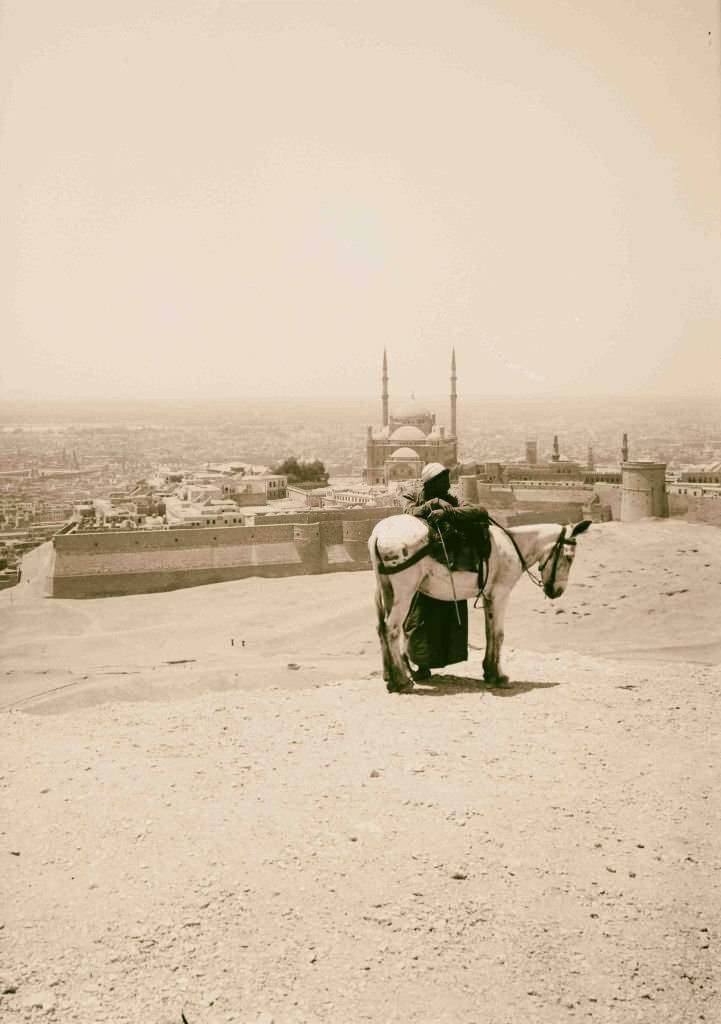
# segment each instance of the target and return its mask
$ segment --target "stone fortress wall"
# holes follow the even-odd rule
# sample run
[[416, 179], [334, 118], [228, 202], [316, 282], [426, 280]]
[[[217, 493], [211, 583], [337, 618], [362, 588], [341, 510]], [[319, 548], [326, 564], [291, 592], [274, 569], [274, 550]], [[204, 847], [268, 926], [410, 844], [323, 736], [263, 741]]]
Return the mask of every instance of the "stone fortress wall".
[[[667, 517], [682, 519], [689, 522], [703, 523], [721, 527], [721, 500], [703, 497], [682, 495], [670, 493], [666, 495], [668, 507]], [[621, 513], [622, 491], [620, 485], [608, 484], [597, 484], [595, 488], [600, 497], [603, 504], [610, 510], [612, 519], [621, 521]]]
[[675, 494], [668, 494], [669, 517], [678, 518], [691, 522], [696, 522], [721, 527], [721, 499], [713, 499]]
[[[396, 508], [314, 509], [265, 516], [253, 526], [198, 527], [163, 530], [74, 533], [56, 536], [52, 597], [79, 598], [155, 592], [258, 576], [267, 577], [368, 570], [367, 540], [377, 521], [397, 512]], [[624, 486], [601, 482], [588, 488], [585, 502], [581, 492], [539, 490], [537, 500], [517, 502], [512, 488], [496, 488], [466, 476], [459, 481], [459, 495], [487, 507], [492, 516], [506, 526], [543, 522], [573, 523], [585, 517], [598, 521], [623, 519]], [[634, 490], [629, 514], [668, 515], [721, 527], [721, 502], [661, 492], [642, 494], [643, 480], [635, 470], [629, 478]]]
[[[255, 576], [269, 577], [367, 570], [370, 566], [366, 544], [376, 522], [399, 511], [393, 507], [365, 509], [311, 509], [290, 514], [266, 514], [253, 526], [192, 527], [161, 530], [105, 531], [59, 535], [54, 538], [55, 554], [51, 593], [57, 598], [82, 598], [158, 592]], [[584, 517], [582, 503], [538, 501], [529, 506], [490, 508], [491, 514], [505, 526], [542, 521], [571, 523]], [[475, 497], [484, 505], [485, 492]]]
[[397, 510], [385, 508], [379, 509], [310, 511], [289, 515], [263, 517], [263, 525], [71, 534], [55, 537], [55, 559], [52, 583], [52, 596], [62, 598], [80, 598], [156, 592], [255, 576], [272, 577], [358, 570], [369, 568], [367, 541], [375, 523]]

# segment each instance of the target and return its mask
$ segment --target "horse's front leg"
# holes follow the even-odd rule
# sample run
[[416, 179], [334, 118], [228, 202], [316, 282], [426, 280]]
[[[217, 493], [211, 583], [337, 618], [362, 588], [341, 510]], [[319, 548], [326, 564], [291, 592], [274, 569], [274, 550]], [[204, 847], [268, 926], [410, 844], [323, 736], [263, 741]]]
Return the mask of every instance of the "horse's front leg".
[[484, 678], [486, 682], [497, 685], [507, 685], [510, 679], [501, 669], [501, 651], [504, 638], [504, 621], [509, 592], [506, 590], [486, 596], [484, 604], [486, 643], [486, 648], [483, 662]]

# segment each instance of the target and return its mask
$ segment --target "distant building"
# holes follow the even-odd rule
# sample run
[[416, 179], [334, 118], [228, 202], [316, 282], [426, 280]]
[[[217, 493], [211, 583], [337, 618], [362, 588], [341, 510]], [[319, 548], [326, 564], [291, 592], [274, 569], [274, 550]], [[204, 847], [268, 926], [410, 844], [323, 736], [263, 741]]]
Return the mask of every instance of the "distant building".
[[[622, 466], [596, 468], [592, 451], [589, 447], [587, 466], [561, 453], [558, 436], [554, 436], [552, 450], [539, 459], [536, 441], [526, 440], [524, 458], [510, 462], [497, 461], [465, 463], [459, 468], [459, 492], [465, 500], [485, 506], [507, 526], [544, 521], [572, 522], [583, 515], [596, 521], [615, 517], [620, 514]], [[625, 435], [621, 453], [628, 453], [628, 443]]]
[[[496, 463], [486, 463], [494, 476], [499, 476], [506, 482], [517, 481], [559, 483], [582, 479], [585, 468], [579, 462], [564, 455], [560, 450], [557, 434], [553, 439], [552, 451], [539, 460], [536, 440], [527, 440], [525, 446], [525, 458], [504, 464]], [[489, 475], [487, 470], [485, 476]]]
[[324, 498], [323, 506], [327, 508], [340, 507], [391, 507], [400, 506], [400, 502], [395, 494], [380, 486], [360, 485], [345, 487], [330, 487], [327, 494]]
[[201, 526], [221, 526], [240, 525], [244, 523], [243, 511], [235, 501], [208, 500], [204, 502], [190, 500], [186, 501], [176, 497], [166, 498], [166, 513], [167, 525], [171, 527], [178, 526], [190, 527]]
[[387, 354], [384, 350], [382, 376], [382, 426], [376, 430], [369, 426], [366, 447], [366, 466], [363, 476], [368, 485], [387, 484], [419, 478], [423, 465], [429, 462], [439, 462], [453, 469], [457, 464], [457, 436], [456, 409], [457, 403], [455, 350], [453, 350], [451, 363], [450, 394], [450, 427], [438, 426], [435, 414], [413, 400], [397, 407], [391, 413], [389, 407]]
[[721, 462], [715, 462], [710, 464], [698, 466], [690, 466], [681, 472], [680, 477], [681, 482], [685, 483], [706, 484], [721, 484]]

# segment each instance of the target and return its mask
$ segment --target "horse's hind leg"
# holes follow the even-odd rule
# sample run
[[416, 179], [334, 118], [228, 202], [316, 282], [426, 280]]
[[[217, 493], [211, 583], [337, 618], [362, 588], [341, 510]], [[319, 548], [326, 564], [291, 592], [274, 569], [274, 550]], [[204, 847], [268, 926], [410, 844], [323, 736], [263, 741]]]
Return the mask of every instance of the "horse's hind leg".
[[413, 688], [413, 680], [407, 656], [405, 652], [405, 641], [403, 631], [403, 624], [408, 612], [410, 601], [408, 596], [405, 592], [406, 587], [394, 585], [392, 588], [393, 604], [385, 620], [385, 642], [389, 661], [388, 666], [387, 688], [389, 692], [404, 692]]
[[387, 614], [386, 599], [391, 609], [392, 607], [393, 595], [392, 588], [387, 581], [379, 581], [376, 593], [377, 628], [381, 649], [383, 664], [383, 678], [386, 683], [391, 683], [393, 679], [393, 664], [389, 648], [387, 633]]
[[505, 610], [509, 595], [508, 590], [486, 596], [484, 604], [486, 640], [486, 649], [483, 661], [484, 677], [486, 682], [502, 686], [508, 684], [510, 678], [503, 673], [501, 666], [501, 651], [504, 638], [504, 627]]

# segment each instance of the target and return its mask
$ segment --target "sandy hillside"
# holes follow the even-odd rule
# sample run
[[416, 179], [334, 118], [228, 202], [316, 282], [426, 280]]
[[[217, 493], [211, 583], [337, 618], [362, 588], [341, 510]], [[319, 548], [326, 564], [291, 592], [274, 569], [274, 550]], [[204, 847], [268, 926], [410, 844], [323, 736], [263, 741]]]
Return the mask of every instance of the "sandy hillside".
[[472, 659], [409, 695], [389, 696], [380, 678], [370, 574], [241, 581], [173, 593], [79, 602], [44, 599], [49, 548], [28, 557], [21, 586], [0, 594], [1, 774], [0, 1019], [165, 1024], [269, 1023], [385, 1021], [469, 1024], [572, 1021], [675, 1022], [721, 1020], [719, 724], [721, 720], [721, 530], [666, 521], [596, 527], [583, 539], [567, 595], [550, 603], [526, 581], [516, 589], [506, 623], [508, 690], [490, 690], [481, 685], [482, 618], [472, 616]]

